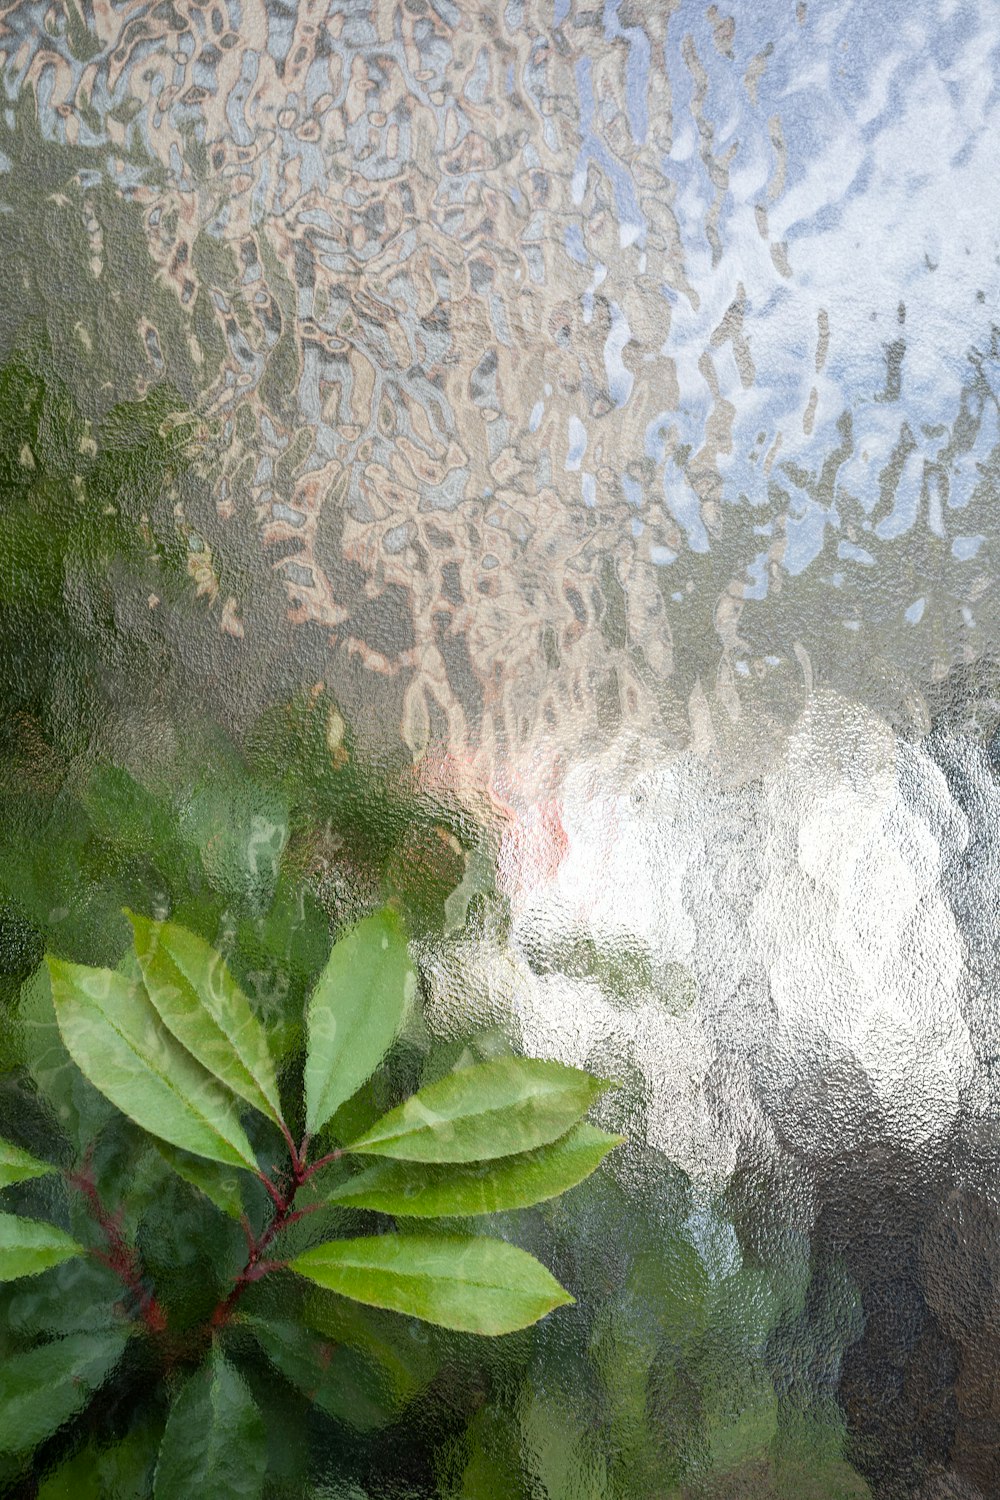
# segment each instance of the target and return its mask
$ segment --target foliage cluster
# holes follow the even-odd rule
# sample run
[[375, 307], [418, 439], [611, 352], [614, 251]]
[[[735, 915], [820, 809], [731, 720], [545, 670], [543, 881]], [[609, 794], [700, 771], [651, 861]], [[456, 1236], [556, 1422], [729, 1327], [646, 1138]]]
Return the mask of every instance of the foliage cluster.
[[[265, 1420], [240, 1367], [248, 1337], [309, 1402], [337, 1412], [345, 1373], [331, 1362], [335, 1347], [324, 1337], [344, 1299], [469, 1333], [497, 1335], [528, 1326], [571, 1299], [535, 1257], [502, 1239], [460, 1231], [467, 1220], [548, 1200], [585, 1178], [619, 1139], [582, 1121], [602, 1086], [589, 1075], [556, 1063], [499, 1057], [447, 1073], [357, 1131], [333, 1122], [373, 1074], [398, 1034], [415, 986], [404, 929], [395, 911], [383, 908], [336, 942], [306, 1006], [306, 1043], [299, 1087], [293, 1067], [280, 1084], [265, 1031], [219, 953], [184, 927], [131, 914], [135, 948], [115, 971], [49, 958], [27, 1025], [46, 1034], [40, 1058], [51, 1071], [62, 1043], [59, 1087], [77, 1097], [80, 1120], [103, 1116], [103, 1125], [61, 1175], [65, 1192], [50, 1191], [50, 1218], [0, 1212], [0, 1281], [9, 1282], [69, 1268], [64, 1313], [79, 1311], [80, 1276], [92, 1294], [85, 1329], [42, 1339], [8, 1358], [0, 1375], [0, 1454], [27, 1455], [81, 1412], [93, 1438], [103, 1429], [97, 1403], [114, 1410], [127, 1443], [136, 1423], [145, 1432], [152, 1407], [166, 1413], [153, 1475], [153, 1495], [263, 1494], [268, 1464]], [[122, 1224], [167, 1168], [198, 1189], [204, 1218], [193, 1240], [154, 1241], [148, 1254], [160, 1272], [153, 1278]], [[114, 1117], [113, 1105], [155, 1144], [137, 1141], [131, 1192], [122, 1203], [107, 1203], [101, 1145]], [[0, 1177], [5, 1189], [55, 1176], [55, 1165], [10, 1142], [1, 1142]], [[189, 1249], [210, 1255], [212, 1272], [179, 1307], [171, 1291]], [[279, 1289], [281, 1317], [270, 1311], [274, 1298], [254, 1296], [264, 1278], [295, 1282]], [[356, 1233], [372, 1216], [392, 1216], [397, 1228]], [[238, 1222], [245, 1244], [236, 1256], [225, 1218]]]

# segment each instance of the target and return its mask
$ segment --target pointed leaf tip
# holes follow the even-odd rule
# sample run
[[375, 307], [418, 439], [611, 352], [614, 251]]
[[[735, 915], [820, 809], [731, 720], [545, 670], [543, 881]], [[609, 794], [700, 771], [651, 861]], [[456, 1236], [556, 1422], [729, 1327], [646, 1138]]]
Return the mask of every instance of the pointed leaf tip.
[[419, 1091], [383, 1117], [345, 1149], [353, 1153], [381, 1155], [409, 1161], [463, 1163], [492, 1160], [547, 1145], [566, 1133], [585, 1113], [604, 1090], [605, 1084], [585, 1072], [554, 1061], [508, 1057], [457, 1070]]
[[40, 1160], [21, 1148], [5, 1140], [0, 1139], [0, 1188], [4, 1188], [15, 1184], [55, 1172], [57, 1168], [52, 1164]]
[[0, 1213], [0, 1281], [9, 1281], [38, 1274], [65, 1261], [86, 1253], [85, 1248], [62, 1230], [46, 1222]]
[[371, 1209], [401, 1217], [439, 1218], [488, 1214], [524, 1208], [562, 1194], [587, 1178], [624, 1138], [611, 1135], [583, 1121], [553, 1143], [536, 1150], [489, 1161], [464, 1164], [430, 1164], [379, 1158], [366, 1170], [338, 1184], [328, 1197], [329, 1203]]
[[362, 1303], [402, 1313], [454, 1330], [493, 1336], [531, 1326], [556, 1308], [573, 1303], [572, 1296], [534, 1256], [504, 1241], [472, 1236], [390, 1234], [329, 1242], [315, 1247], [290, 1262], [290, 1268], [324, 1288]]
[[416, 976], [409, 959], [405, 926], [397, 912], [385, 907], [359, 923], [335, 943], [307, 1006], [308, 1050], [305, 1070], [306, 1128], [314, 1136], [374, 1072], [397, 1035], [416, 985]]
[[116, 1330], [98, 1334], [76, 1333], [44, 1343], [22, 1353], [9, 1354], [0, 1365], [0, 1454], [27, 1452], [59, 1428], [84, 1407], [117, 1364], [127, 1344], [128, 1334]]
[[263, 1419], [245, 1380], [216, 1347], [204, 1365], [187, 1379], [168, 1416], [157, 1462], [154, 1483], [154, 1500], [172, 1500], [181, 1496], [225, 1496], [229, 1500], [258, 1500], [262, 1493], [267, 1463], [266, 1433]]

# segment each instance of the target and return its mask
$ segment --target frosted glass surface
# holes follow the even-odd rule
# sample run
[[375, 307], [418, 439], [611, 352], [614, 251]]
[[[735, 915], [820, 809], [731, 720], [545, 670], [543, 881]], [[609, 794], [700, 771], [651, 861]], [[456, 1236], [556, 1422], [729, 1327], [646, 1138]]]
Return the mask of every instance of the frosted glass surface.
[[[988, 1500], [1000, 1491], [1000, 1092], [1000, 617], [993, 556], [1000, 541], [997, 8], [986, 2], [514, 0], [18, 0], [0, 11], [0, 1137], [52, 1170], [0, 1165], [0, 1431], [0, 1492], [14, 1497], [239, 1495], [322, 1500]], [[231, 1060], [259, 1025], [290, 1131], [326, 1142], [332, 1192], [346, 1147], [413, 1092], [492, 1059], [539, 1058], [610, 1080], [588, 1120], [624, 1140], [566, 1193], [484, 1214], [410, 1214], [455, 1156], [394, 1169], [409, 1209], [327, 1205], [297, 1156], [283, 1168], [268, 1090]], [[573, 1298], [517, 1331], [494, 1333], [311, 1289], [287, 1267], [311, 1245], [364, 1235], [488, 1236], [536, 1256]], [[44, 956], [117, 975], [143, 1064], [211, 1070], [217, 1088], [275, 1191], [177, 1134], [155, 1145], [147, 1093], [103, 1079], [113, 1041], [101, 1031], [89, 1074]], [[210, 947], [203, 976], [218, 1004], [209, 1052], [156, 990], [124, 912], [178, 924]], [[350, 948], [327, 1034], [308, 1007], [333, 944], [374, 913], [405, 935], [396, 971]], [[47, 1222], [83, 1243], [77, 1258], [9, 1274], [3, 1215]], [[538, 1135], [541, 1103], [518, 1139], [534, 1152], [565, 1138]], [[337, 1067], [307, 1063], [323, 1036]]]

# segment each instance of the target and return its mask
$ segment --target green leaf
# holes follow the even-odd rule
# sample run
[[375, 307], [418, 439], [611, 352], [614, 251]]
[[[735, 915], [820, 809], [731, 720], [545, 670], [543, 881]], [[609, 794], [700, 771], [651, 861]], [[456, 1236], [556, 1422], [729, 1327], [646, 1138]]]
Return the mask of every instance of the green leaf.
[[384, 1375], [358, 1350], [313, 1336], [298, 1323], [272, 1319], [244, 1318], [241, 1325], [251, 1327], [268, 1358], [278, 1371], [312, 1403], [356, 1432], [369, 1432], [391, 1424], [398, 1412], [400, 1404]]
[[245, 1212], [238, 1173], [226, 1165], [200, 1157], [163, 1141], [156, 1141], [156, 1150], [178, 1176], [197, 1189], [225, 1215], [239, 1221]]
[[92, 827], [99, 838], [110, 843], [118, 850], [158, 860], [177, 838], [167, 799], [159, 799], [121, 767], [110, 764], [93, 765], [79, 798], [87, 813]]
[[216, 1348], [203, 1367], [190, 1377], [173, 1406], [167, 1421], [156, 1469], [154, 1488], [155, 1500], [179, 1500], [183, 1497], [216, 1496], [232, 1500], [257, 1500], [262, 1493], [266, 1466], [265, 1429], [263, 1419], [244, 1381]]
[[281, 1124], [280, 1103], [272, 1060], [263, 1029], [251, 1010], [248, 1000], [231, 975], [222, 957], [202, 938], [171, 922], [159, 923], [129, 912], [135, 938], [135, 946], [148, 996], [167, 1028], [207, 1070], [275, 1123]]
[[46, 1175], [57, 1170], [52, 1164], [41, 1161], [23, 1149], [5, 1140], [0, 1140], [0, 1188], [5, 1188], [14, 1184]]
[[381, 1388], [390, 1392], [396, 1402], [401, 1403], [412, 1398], [439, 1373], [441, 1362], [438, 1343], [421, 1327], [391, 1311], [369, 1306], [317, 1288], [307, 1297], [300, 1314], [302, 1321], [326, 1340], [359, 1351], [366, 1362], [377, 1370]]
[[61, 1229], [42, 1221], [26, 1219], [0, 1212], [0, 1281], [9, 1281], [39, 1273], [85, 1252], [84, 1248]]
[[160, 1434], [154, 1417], [139, 1415], [124, 1437], [108, 1446], [101, 1442], [92, 1442], [45, 1479], [38, 1491], [37, 1500], [149, 1500]]
[[26, 1278], [10, 1288], [5, 1311], [5, 1330], [24, 1343], [66, 1334], [93, 1333], [101, 1329], [120, 1326], [121, 1283], [112, 1270], [92, 1256], [78, 1257], [62, 1263], [44, 1276]]
[[566, 1133], [609, 1084], [582, 1071], [554, 1062], [531, 1059], [499, 1058], [452, 1073], [426, 1087], [377, 1121], [368, 1131], [345, 1148], [352, 1153], [367, 1153], [420, 1162], [467, 1162], [491, 1160], [546, 1145]]
[[389, 1234], [323, 1243], [290, 1261], [290, 1268], [327, 1289], [361, 1302], [399, 1312], [455, 1330], [492, 1336], [533, 1325], [554, 1308], [574, 1300], [533, 1256], [503, 1241], [465, 1236], [417, 1236]]
[[37, 1493], [37, 1500], [103, 1500], [95, 1450], [85, 1448], [43, 1481]]
[[733, 1388], [707, 1394], [706, 1432], [711, 1468], [718, 1473], [727, 1473], [748, 1460], [766, 1455], [778, 1431], [778, 1398], [770, 1380], [764, 1372], [753, 1372], [746, 1379], [735, 1382]]
[[[530, 1474], [536, 1481], [530, 1490], [552, 1500], [611, 1500], [623, 1491], [613, 1489], [608, 1480], [607, 1459], [590, 1424], [583, 1422], [576, 1403], [562, 1392], [539, 1389], [529, 1379], [521, 1403], [520, 1419], [522, 1451]], [[656, 1493], [663, 1497], [671, 1492], [657, 1485]]]
[[9, 1355], [0, 1365], [0, 1453], [29, 1451], [82, 1409], [118, 1363], [127, 1342], [127, 1334], [117, 1330], [98, 1334], [80, 1333], [47, 1343], [21, 1354]]
[[49, 970], [42, 963], [22, 991], [20, 1012], [25, 1044], [25, 1060], [40, 1095], [49, 1107], [56, 1127], [71, 1143], [77, 1155], [81, 1155], [87, 1146], [115, 1114], [113, 1106], [83, 1075], [68, 1054], [59, 1029], [53, 1002]]
[[438, 1165], [386, 1160], [345, 1181], [327, 1195], [327, 1202], [403, 1216], [435, 1218], [487, 1214], [522, 1208], [558, 1196], [590, 1175], [608, 1152], [624, 1140], [582, 1122], [557, 1141], [531, 1152], [492, 1161], [458, 1165]]
[[53, 1001], [60, 1030], [68, 1051], [81, 1071], [113, 1104], [151, 1134], [199, 1155], [257, 1172], [255, 1156], [240, 1123], [234, 1101], [214, 1077], [197, 1062], [166, 1029], [141, 986], [116, 973], [63, 962], [50, 956], [47, 960], [52, 982]]
[[[456, 1487], [441, 1490], [442, 1500], [491, 1500], [503, 1495], [504, 1500], [528, 1500], [527, 1479], [518, 1430], [508, 1413], [486, 1404], [477, 1411], [467, 1426], [462, 1443], [454, 1449], [457, 1462], [462, 1466], [461, 1473], [455, 1475]], [[592, 1500], [584, 1488], [579, 1500]]]
[[308, 1047], [305, 1070], [306, 1128], [310, 1135], [316, 1134], [339, 1107], [369, 1079], [397, 1035], [416, 981], [408, 955], [405, 929], [399, 916], [388, 908], [363, 920], [335, 944], [307, 1007]]

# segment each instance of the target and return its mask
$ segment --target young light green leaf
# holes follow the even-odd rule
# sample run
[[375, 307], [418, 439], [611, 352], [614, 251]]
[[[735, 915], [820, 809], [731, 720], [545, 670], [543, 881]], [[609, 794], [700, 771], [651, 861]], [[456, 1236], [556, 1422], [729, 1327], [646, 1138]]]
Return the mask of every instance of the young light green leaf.
[[240, 1123], [234, 1100], [213, 1076], [196, 1061], [165, 1027], [141, 986], [114, 972], [67, 963], [50, 956], [47, 960], [51, 977], [53, 1001], [62, 1038], [74, 1061], [89, 1081], [123, 1112], [151, 1134], [201, 1156], [257, 1171], [256, 1159]]
[[31, 1450], [83, 1408], [118, 1363], [127, 1341], [127, 1334], [117, 1329], [96, 1334], [81, 1333], [54, 1340], [20, 1354], [8, 1355], [0, 1365], [0, 1452], [15, 1453]]
[[262, 1494], [267, 1460], [264, 1421], [243, 1379], [215, 1347], [207, 1362], [189, 1378], [169, 1414], [159, 1453], [154, 1482], [154, 1500], [178, 1500], [182, 1497], [212, 1496], [235, 1500], [256, 1500]]
[[494, 1336], [532, 1325], [556, 1307], [574, 1301], [545, 1268], [528, 1253], [503, 1241], [467, 1236], [426, 1236], [390, 1234], [324, 1243], [290, 1261], [290, 1268], [326, 1289], [367, 1304], [403, 1313], [447, 1328]]
[[76, 1256], [87, 1253], [83, 1247], [62, 1230], [43, 1221], [27, 1219], [0, 1212], [0, 1281], [8, 1281], [37, 1274]]
[[399, 916], [388, 907], [363, 920], [335, 944], [307, 1008], [308, 1048], [305, 1068], [306, 1130], [314, 1135], [372, 1074], [397, 1035], [416, 981], [408, 955], [405, 930]]
[[456, 1165], [439, 1165], [386, 1160], [376, 1162], [371, 1168], [341, 1183], [327, 1195], [327, 1201], [350, 1207], [371, 1209], [394, 1215], [431, 1218], [488, 1214], [522, 1208], [556, 1197], [589, 1176], [609, 1151], [625, 1139], [605, 1132], [582, 1121], [557, 1141], [534, 1151], [490, 1161]]
[[384, 1116], [345, 1149], [353, 1153], [374, 1154], [427, 1163], [486, 1161], [533, 1149], [558, 1139], [583, 1115], [608, 1084], [580, 1070], [555, 1062], [532, 1059], [501, 1058], [456, 1071], [424, 1088]]
[[223, 958], [204, 939], [172, 922], [154, 922], [129, 911], [135, 939], [135, 947], [149, 999], [168, 1029], [208, 1071], [276, 1124], [281, 1124], [280, 1103], [272, 1060], [265, 1035], [244, 994], [232, 976]]
[[39, 1160], [23, 1149], [5, 1140], [0, 1140], [0, 1188], [4, 1188], [20, 1182], [46, 1175], [58, 1169], [51, 1164]]

